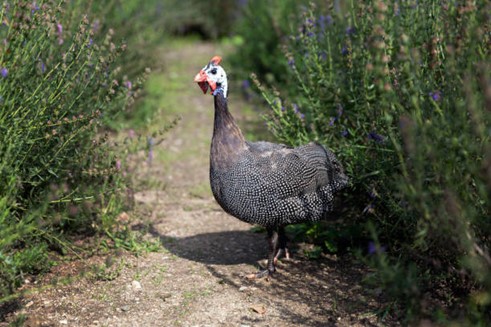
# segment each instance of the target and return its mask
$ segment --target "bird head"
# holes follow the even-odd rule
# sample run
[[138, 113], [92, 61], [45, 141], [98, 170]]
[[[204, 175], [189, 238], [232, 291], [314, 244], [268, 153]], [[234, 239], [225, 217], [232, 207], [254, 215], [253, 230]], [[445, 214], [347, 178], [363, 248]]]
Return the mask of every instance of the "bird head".
[[219, 65], [221, 61], [221, 56], [214, 56], [206, 66], [195, 76], [194, 81], [198, 83], [204, 94], [210, 89], [212, 95], [216, 95], [220, 92], [223, 92], [223, 96], [226, 97], [227, 95], [227, 76], [223, 68]]

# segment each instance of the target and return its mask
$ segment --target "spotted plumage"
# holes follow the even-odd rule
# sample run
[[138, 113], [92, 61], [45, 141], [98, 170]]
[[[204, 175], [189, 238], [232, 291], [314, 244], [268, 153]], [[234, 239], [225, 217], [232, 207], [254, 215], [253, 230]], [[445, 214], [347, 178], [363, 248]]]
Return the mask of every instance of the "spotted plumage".
[[346, 178], [340, 178], [341, 170], [333, 154], [320, 145], [312, 143], [296, 148], [292, 148], [282, 145], [265, 142], [245, 142], [245, 147], [239, 152], [236, 161], [229, 166], [221, 169], [212, 163], [210, 170], [210, 180], [213, 193], [215, 197], [224, 210], [243, 221], [267, 227], [272, 227], [304, 222], [321, 220], [324, 214], [332, 209], [332, 202], [334, 193], [346, 185]]
[[286, 241], [283, 229], [284, 225], [306, 222], [313, 222], [321, 219], [331, 210], [335, 193], [344, 188], [348, 184], [348, 179], [334, 154], [328, 149], [318, 143], [311, 143], [295, 148], [268, 142], [249, 142], [245, 140], [241, 131], [228, 109], [227, 96], [227, 82], [226, 73], [220, 65], [220, 57], [214, 57], [195, 78], [205, 93], [210, 88], [214, 94], [215, 113], [214, 126], [210, 156], [210, 181], [213, 194], [218, 203], [226, 212], [243, 221], [266, 227], [270, 241], [270, 253], [268, 259], [268, 269], [256, 276], [269, 275], [275, 271], [274, 260], [280, 250], [286, 250]]

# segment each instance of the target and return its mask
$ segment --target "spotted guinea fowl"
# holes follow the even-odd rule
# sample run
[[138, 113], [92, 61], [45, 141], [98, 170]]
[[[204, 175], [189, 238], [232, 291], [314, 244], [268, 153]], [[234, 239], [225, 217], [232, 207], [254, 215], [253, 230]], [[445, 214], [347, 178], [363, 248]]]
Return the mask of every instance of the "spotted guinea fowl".
[[243, 221], [265, 227], [268, 234], [269, 251], [267, 269], [251, 276], [257, 278], [274, 274], [277, 257], [283, 254], [288, 255], [284, 226], [290, 224], [319, 221], [331, 210], [334, 194], [346, 186], [348, 181], [341, 165], [331, 151], [316, 142], [293, 148], [285, 145], [266, 142], [247, 142], [228, 109], [227, 98], [228, 91], [227, 76], [220, 64], [222, 59], [217, 55], [196, 75], [195, 79], [205, 94], [210, 89], [214, 99], [215, 116], [210, 156], [210, 180], [212, 192], [216, 200], [226, 212]]

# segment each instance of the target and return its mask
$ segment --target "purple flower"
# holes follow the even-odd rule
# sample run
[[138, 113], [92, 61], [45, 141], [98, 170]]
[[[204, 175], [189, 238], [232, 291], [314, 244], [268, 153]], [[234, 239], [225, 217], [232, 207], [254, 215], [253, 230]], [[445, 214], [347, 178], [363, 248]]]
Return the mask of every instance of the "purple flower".
[[347, 137], [348, 136], [348, 132], [345, 128], [345, 130], [341, 131], [341, 135], [344, 137]]
[[328, 25], [332, 25], [333, 23], [333, 19], [331, 15], [326, 15], [328, 16], [325, 16], [326, 21]]
[[59, 23], [55, 26], [57, 27], [58, 39], [58, 43], [59, 45], [63, 44], [64, 41], [62, 36], [63, 30], [63, 26]]
[[438, 90], [437, 90], [433, 92], [429, 92], [429, 96], [435, 101], [437, 102], [441, 100], [442, 96], [441, 92]]
[[376, 133], [376, 132], [373, 131], [369, 133], [368, 136], [369, 139], [375, 141], [377, 143], [383, 143], [385, 141], [385, 137]]
[[45, 73], [46, 69], [45, 63], [41, 60], [40, 61], [40, 68], [42, 73]]
[[288, 60], [288, 64], [291, 68], [292, 67], [295, 65], [295, 60], [292, 58]]
[[154, 138], [152, 137], [148, 137], [147, 139], [147, 143], [150, 149], [151, 148], [152, 148], [155, 142]]
[[346, 35], [350, 36], [356, 33], [356, 29], [353, 27], [349, 26], [348, 28], [347, 26], [345, 33], [346, 31]]
[[319, 58], [321, 61], [325, 61], [327, 59], [327, 55], [326, 51], [323, 50], [319, 52]]
[[131, 90], [132, 88], [132, 82], [128, 80], [124, 82], [124, 84], [127, 88]]
[[97, 33], [100, 27], [100, 23], [99, 19], [97, 19], [93, 22], [92, 27], [92, 29], [94, 33]]
[[0, 71], [1, 76], [4, 78], [6, 78], [8, 75], [8, 69], [4, 67], [2, 67], [2, 69]]
[[343, 115], [344, 109], [342, 105], [341, 104], [337, 104], [337, 116], [340, 117]]
[[345, 46], [343, 46], [343, 48], [341, 50], [341, 54], [344, 56], [348, 55], [350, 53], [349, 49]]
[[286, 110], [284, 106], [281, 106], [281, 111], [284, 112], [286, 111], [284, 110]]
[[250, 88], [250, 83], [248, 79], [246, 79], [242, 81], [242, 87], [243, 89], [247, 89]]
[[318, 26], [321, 31], [324, 32], [326, 28], [326, 26], [332, 25], [333, 21], [332, 17], [329, 15], [323, 16], [325, 15], [321, 15], [318, 20]]
[[376, 244], [372, 241], [371, 240], [368, 244], [368, 254], [372, 255], [375, 254], [383, 253], [386, 251], [386, 247], [384, 246], [380, 246]]
[[395, 2], [395, 7], [394, 14], [395, 16], [399, 16], [400, 14], [400, 3], [399, 5], [398, 1]]
[[368, 253], [371, 254], [375, 254], [377, 251], [375, 243], [372, 241], [371, 240], [368, 244]]
[[295, 103], [293, 103], [292, 106], [294, 110], [294, 114], [295, 112], [296, 114], [300, 112], [299, 109], [298, 105]]
[[39, 4], [38, 6], [36, 2], [33, 2], [31, 6], [31, 14], [34, 14], [34, 12], [40, 9]]
[[117, 170], [121, 170], [121, 160], [118, 159], [116, 162], [116, 168]]
[[315, 36], [315, 32], [314, 34], [312, 31], [308, 31], [310, 32], [307, 32], [306, 36], [307, 34], [307, 37], [311, 38]]
[[299, 113], [299, 116], [302, 121], [305, 117], [306, 116], [302, 113]]
[[336, 118], [334, 117], [330, 117], [329, 124], [329, 126], [334, 126], [334, 124], [336, 120]]

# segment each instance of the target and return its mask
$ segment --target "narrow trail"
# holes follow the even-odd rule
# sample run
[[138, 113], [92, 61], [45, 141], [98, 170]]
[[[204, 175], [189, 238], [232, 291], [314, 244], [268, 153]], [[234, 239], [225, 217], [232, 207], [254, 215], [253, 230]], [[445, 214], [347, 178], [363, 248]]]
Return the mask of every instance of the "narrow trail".
[[[164, 51], [165, 71], [157, 77], [162, 79], [162, 92], [170, 95], [152, 125], [162, 125], [173, 115], [179, 114], [183, 117], [179, 124], [169, 132], [164, 143], [155, 149], [155, 156], [151, 166], [144, 166], [139, 173], [149, 186], [135, 194], [135, 209], [142, 226], [147, 229], [150, 237], [161, 241], [164, 250], [137, 257], [127, 254], [114, 258], [114, 266], [119, 268], [116, 277], [106, 281], [87, 278], [80, 278], [66, 285], [57, 285], [27, 296], [18, 312], [28, 316], [26, 326], [379, 326], [375, 312], [381, 308], [377, 296], [364, 291], [361, 281], [368, 269], [347, 258], [332, 256], [309, 262], [300, 252], [294, 253], [294, 260], [281, 262], [277, 273], [272, 280], [248, 281], [242, 275], [258, 270], [258, 261], [266, 257], [266, 242], [264, 234], [251, 232], [251, 227], [224, 213], [213, 199], [208, 183], [208, 155], [213, 123], [213, 97], [203, 95], [191, 79], [210, 57], [224, 50], [212, 43], [187, 43]], [[256, 118], [241, 114], [241, 108], [245, 106], [235, 90], [231, 89], [230, 108], [241, 126]], [[62, 265], [50, 274], [50, 278], [68, 273]], [[104, 262], [104, 258], [94, 258], [92, 264]]]

